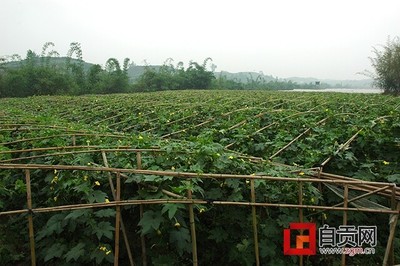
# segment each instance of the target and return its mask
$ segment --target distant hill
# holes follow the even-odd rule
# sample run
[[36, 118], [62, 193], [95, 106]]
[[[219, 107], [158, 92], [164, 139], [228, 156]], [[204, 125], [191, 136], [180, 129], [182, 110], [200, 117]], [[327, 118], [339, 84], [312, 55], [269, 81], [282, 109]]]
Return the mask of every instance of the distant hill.
[[146, 67], [149, 67], [153, 69], [157, 70], [162, 66], [160, 65], [152, 65], [146, 66], [134, 65], [130, 65], [127, 72], [128, 74], [129, 80], [132, 82], [136, 81], [145, 71]]
[[[66, 66], [67, 61], [67, 57], [46, 57], [44, 58], [38, 57], [36, 58], [35, 59], [35, 64], [38, 65], [42, 64], [42, 60], [45, 64], [47, 60], [49, 65], [58, 67], [62, 68]], [[26, 59], [19, 61], [14, 61], [8, 62], [4, 64], [4, 67], [7, 68], [13, 69], [21, 67], [21, 65], [26, 64]], [[83, 61], [84, 70], [87, 71], [89, 70], [91, 66], [95, 65], [94, 64]], [[79, 60], [77, 59], [71, 58], [71, 63], [75, 64], [79, 62]]]
[[243, 72], [233, 73], [225, 71], [220, 71], [222, 72], [214, 72], [215, 78], [224, 77], [229, 80], [234, 80], [238, 82], [245, 83], [246, 83], [252, 80], [257, 80], [257, 78], [261, 78], [267, 82], [275, 79], [277, 79], [272, 76], [268, 75], [265, 75], [261, 72]]
[[291, 77], [289, 78], [285, 78], [285, 80], [291, 81], [295, 82], [299, 84], [305, 84], [314, 83], [318, 81], [322, 83], [328, 84], [330, 87], [339, 88], [370, 88], [374, 87], [372, 85], [373, 81], [372, 79], [352, 80], [346, 80], [324, 79], [310, 78], [296, 77]]

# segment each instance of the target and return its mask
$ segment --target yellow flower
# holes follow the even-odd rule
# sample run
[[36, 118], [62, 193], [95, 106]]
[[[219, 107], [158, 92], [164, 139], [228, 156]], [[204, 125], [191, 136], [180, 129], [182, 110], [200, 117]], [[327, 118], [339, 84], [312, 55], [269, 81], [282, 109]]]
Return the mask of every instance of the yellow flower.
[[323, 219], [326, 220], [327, 220], [327, 216], [324, 212], [323, 214]]
[[313, 197], [311, 199], [311, 203], [314, 203], [315, 201]]
[[234, 157], [232, 155], [227, 158], [231, 159], [234, 159]]
[[111, 252], [111, 250], [108, 250], [106, 253], [106, 255], [109, 255]]
[[58, 179], [58, 176], [54, 176], [51, 182], [52, 184], [57, 183]]
[[142, 140], [143, 138], [140, 134], [138, 137], [139, 140]]
[[52, 199], [56, 202], [58, 198], [56, 197], [58, 196], [56, 196]]
[[202, 207], [199, 211], [199, 213], [201, 213], [205, 212], [205, 209], [203, 208]]
[[99, 181], [95, 181], [94, 183], [96, 186], [100, 186], [100, 182]]
[[87, 181], [88, 180], [88, 176], [86, 175], [83, 177], [84, 181]]
[[389, 165], [390, 163], [386, 161], [383, 161], [384, 166], [385, 165]]
[[105, 201], [107, 203], [109, 203], [110, 202], [108, 198], [106, 198]]
[[305, 174], [305, 173], [301, 171], [300, 173], [299, 171], [299, 175], [302, 176]]
[[175, 170], [175, 167], [173, 166], [172, 165], [171, 170]]

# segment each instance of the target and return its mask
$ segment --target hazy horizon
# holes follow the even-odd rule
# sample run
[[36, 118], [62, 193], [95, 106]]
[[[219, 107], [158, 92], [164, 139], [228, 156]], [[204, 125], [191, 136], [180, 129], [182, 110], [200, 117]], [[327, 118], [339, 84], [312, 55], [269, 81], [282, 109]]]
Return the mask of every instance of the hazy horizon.
[[81, 42], [84, 61], [104, 65], [108, 58], [114, 57], [122, 61], [126, 56], [139, 65], [146, 63], [159, 66], [168, 58], [173, 58], [175, 64], [182, 60], [186, 65], [190, 60], [201, 62], [210, 56], [219, 71], [237, 72], [254, 71], [281, 78], [296, 77], [310, 77], [322, 79], [330, 79], [351, 80], [368, 78], [356, 73], [371, 69], [368, 57], [373, 56], [372, 49], [386, 43], [388, 36], [394, 37], [400, 35], [400, 17], [397, 12], [400, 8], [400, 1], [391, 0], [371, 1], [336, 1], [332, 2], [311, 0], [299, 1], [282, 0], [278, 1], [211, 1], [193, 2], [176, 0], [166, 1], [105, 1], [19, 0], [1, 0], [0, 5], [3, 14], [1, 20], [3, 26], [0, 31], [3, 41], [0, 45], [0, 56], [11, 55], [16, 53], [24, 57], [28, 48], [40, 53], [44, 43], [50, 41], [55, 43], [55, 48], [62, 57], [66, 55], [71, 42]]

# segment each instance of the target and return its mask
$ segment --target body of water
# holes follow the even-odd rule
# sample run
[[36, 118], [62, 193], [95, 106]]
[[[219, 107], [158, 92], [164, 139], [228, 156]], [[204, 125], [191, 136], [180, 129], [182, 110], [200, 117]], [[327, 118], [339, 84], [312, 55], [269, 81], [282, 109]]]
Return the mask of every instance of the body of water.
[[295, 89], [292, 91], [311, 92], [333, 92], [352, 93], [379, 93], [383, 92], [379, 89], [375, 88], [330, 88], [326, 89]]

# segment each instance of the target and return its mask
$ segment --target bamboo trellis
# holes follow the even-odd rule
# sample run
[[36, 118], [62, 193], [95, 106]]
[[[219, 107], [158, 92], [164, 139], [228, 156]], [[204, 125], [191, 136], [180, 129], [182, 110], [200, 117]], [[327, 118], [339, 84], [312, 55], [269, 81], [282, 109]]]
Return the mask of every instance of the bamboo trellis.
[[[343, 211], [343, 223], [347, 223], [347, 211], [355, 211], [388, 214], [392, 216], [390, 227], [390, 232], [384, 261], [388, 262], [392, 245], [399, 212], [400, 189], [395, 184], [389, 183], [363, 181], [341, 176], [312, 171], [307, 177], [296, 178], [249, 175], [215, 174], [207, 173], [202, 174], [185, 172], [143, 170], [141, 164], [141, 152], [147, 151], [137, 150], [137, 169], [129, 169], [106, 167], [96, 167], [65, 165], [14, 164], [0, 164], [0, 169], [12, 169], [25, 171], [27, 190], [27, 209], [15, 210], [0, 212], [0, 216], [28, 213], [29, 234], [31, 254], [31, 264], [35, 265], [36, 261], [35, 256], [34, 229], [31, 217], [32, 213], [57, 212], [61, 211], [94, 208], [114, 207], [117, 209], [115, 227], [114, 265], [118, 265], [119, 243], [120, 226], [123, 234], [123, 221], [119, 211], [121, 206], [138, 205], [142, 206], [152, 204], [174, 203], [187, 204], [189, 209], [190, 227], [192, 242], [193, 265], [198, 265], [195, 220], [193, 209], [193, 204], [209, 204], [209, 200], [192, 198], [192, 194], [189, 189], [185, 198], [165, 190], [161, 191], [174, 198], [172, 199], [125, 200], [120, 198], [121, 192], [121, 178], [126, 178], [128, 173], [135, 174], [169, 176], [186, 179], [197, 178], [231, 179], [232, 178], [250, 180], [251, 200], [238, 202], [232, 201], [212, 201], [213, 205], [249, 206], [252, 210], [252, 223], [256, 265], [260, 265], [258, 242], [257, 219], [256, 211], [257, 207], [278, 207], [299, 209], [299, 221], [303, 220], [303, 209], [309, 209], [339, 211]], [[51, 207], [32, 208], [30, 185], [31, 170], [37, 169], [58, 170], [103, 171], [111, 174], [116, 183], [114, 200], [108, 203], [76, 204]], [[255, 202], [254, 180], [294, 182], [299, 183], [299, 197], [298, 204], [291, 204], [264, 202]], [[302, 184], [306, 182], [317, 183], [327, 183], [339, 185], [344, 187], [344, 203], [333, 206], [308, 205], [303, 203]], [[390, 198], [398, 206], [390, 209], [382, 208], [383, 209], [348, 207], [349, 203], [358, 199], [380, 193], [384, 197]], [[349, 200], [348, 194], [349, 189], [369, 192]], [[142, 246], [142, 264], [147, 264], [146, 260], [145, 247]], [[130, 265], [134, 265], [133, 258]], [[143, 238], [142, 244], [146, 245]]]

